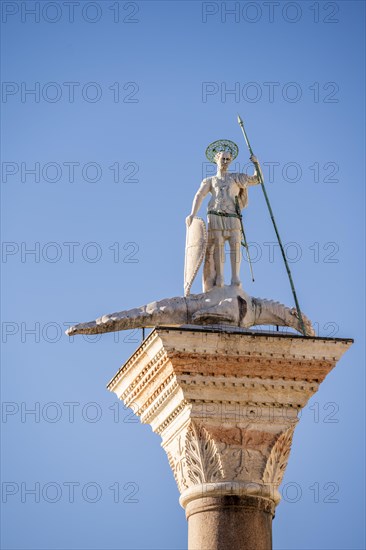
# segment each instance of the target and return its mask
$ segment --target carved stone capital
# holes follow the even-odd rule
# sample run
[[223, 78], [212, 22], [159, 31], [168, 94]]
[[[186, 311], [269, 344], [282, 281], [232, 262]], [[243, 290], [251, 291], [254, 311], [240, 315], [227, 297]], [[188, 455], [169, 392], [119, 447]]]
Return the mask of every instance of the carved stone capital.
[[342, 355], [351, 344], [352, 340], [308, 337], [278, 334], [273, 335], [245, 332], [239, 329], [217, 330], [190, 328], [156, 328], [146, 339], [110, 382], [108, 388], [132, 408], [144, 423], [149, 423], [154, 431], [162, 437], [162, 445], [166, 452], [181, 495], [180, 502], [185, 508], [197, 499], [215, 499], [233, 496], [257, 498], [256, 503], [275, 505], [280, 499], [278, 489], [286, 468], [298, 414]]

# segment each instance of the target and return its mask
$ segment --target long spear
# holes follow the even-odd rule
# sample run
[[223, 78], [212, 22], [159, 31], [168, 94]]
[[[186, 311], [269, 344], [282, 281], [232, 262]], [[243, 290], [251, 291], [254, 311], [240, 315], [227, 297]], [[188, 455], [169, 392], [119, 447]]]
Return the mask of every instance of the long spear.
[[[258, 162], [254, 162], [254, 163], [267, 205], [273, 225], [276, 234], [289, 279], [291, 288], [293, 295], [300, 324], [304, 335], [306, 336], [306, 332], [305, 327], [302, 316], [293, 281], [290, 269], [287, 260], [280, 236], [278, 230], [274, 217], [267, 193], [264, 185], [264, 181], [262, 172]], [[238, 114], [238, 122], [242, 130], [242, 132], [251, 156], [254, 156], [254, 154], [244, 127], [244, 124], [240, 116]]]

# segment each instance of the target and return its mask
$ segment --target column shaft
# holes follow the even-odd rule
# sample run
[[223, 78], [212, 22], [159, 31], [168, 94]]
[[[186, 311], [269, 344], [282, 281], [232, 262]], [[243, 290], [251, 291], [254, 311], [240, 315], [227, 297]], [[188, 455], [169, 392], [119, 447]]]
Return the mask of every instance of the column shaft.
[[235, 495], [228, 495], [219, 497], [208, 497], [194, 500], [187, 505], [186, 514], [188, 521], [188, 550], [272, 550], [272, 521], [274, 513], [274, 503], [268, 499], [249, 496], [240, 497]]

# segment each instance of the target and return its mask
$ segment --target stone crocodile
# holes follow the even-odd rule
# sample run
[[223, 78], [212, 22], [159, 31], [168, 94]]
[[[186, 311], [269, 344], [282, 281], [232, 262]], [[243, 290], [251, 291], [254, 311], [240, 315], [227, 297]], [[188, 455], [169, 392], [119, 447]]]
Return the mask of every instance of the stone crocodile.
[[[162, 299], [137, 308], [104, 315], [93, 321], [79, 324], [69, 328], [66, 332], [69, 336], [80, 334], [95, 334], [140, 328], [150, 328], [158, 326], [207, 325], [230, 325], [245, 328], [249, 328], [256, 325], [270, 325], [291, 327], [304, 335], [295, 308], [290, 308], [278, 302], [249, 296], [240, 288], [232, 286], [226, 286], [222, 288], [215, 288], [207, 292], [199, 294], [194, 294], [184, 297], [177, 297]], [[311, 336], [315, 335], [311, 322], [306, 316], [302, 314], [306, 335]]]

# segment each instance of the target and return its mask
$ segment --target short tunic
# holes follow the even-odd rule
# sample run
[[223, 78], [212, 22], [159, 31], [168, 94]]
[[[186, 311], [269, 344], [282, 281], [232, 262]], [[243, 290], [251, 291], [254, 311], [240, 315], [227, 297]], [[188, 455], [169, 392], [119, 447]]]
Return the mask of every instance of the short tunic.
[[[213, 210], [217, 212], [231, 214], [237, 214], [235, 203], [235, 197], [238, 197], [240, 209], [245, 207], [248, 202], [247, 186], [252, 179], [254, 184], [258, 182], [256, 176], [248, 176], [242, 173], [228, 173], [222, 178], [215, 176], [204, 180], [210, 187], [209, 191], [213, 194], [208, 205], [208, 210]], [[213, 214], [208, 214], [208, 231], [232, 231], [241, 229], [240, 219], [236, 217], [221, 216]]]

